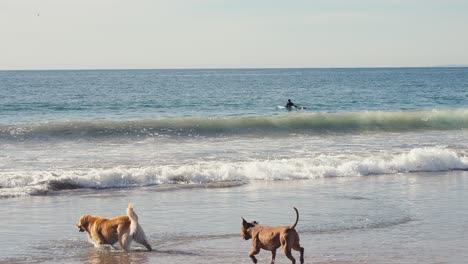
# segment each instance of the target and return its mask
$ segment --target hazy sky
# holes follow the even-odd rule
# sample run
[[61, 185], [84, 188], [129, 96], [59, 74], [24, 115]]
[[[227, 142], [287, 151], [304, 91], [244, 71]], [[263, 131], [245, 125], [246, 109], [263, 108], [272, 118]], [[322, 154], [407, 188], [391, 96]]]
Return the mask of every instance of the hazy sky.
[[468, 0], [239, 0], [0, 0], [0, 69], [80, 69], [187, 68], [292, 67], [371, 67], [394, 66], [425, 66], [455, 64], [468, 64]]

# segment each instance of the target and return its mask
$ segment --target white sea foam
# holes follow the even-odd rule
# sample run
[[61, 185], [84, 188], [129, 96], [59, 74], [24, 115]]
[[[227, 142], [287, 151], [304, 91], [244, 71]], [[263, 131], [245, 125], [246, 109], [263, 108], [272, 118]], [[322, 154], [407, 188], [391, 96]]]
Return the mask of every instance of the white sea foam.
[[229, 162], [215, 161], [175, 166], [176, 165], [151, 166], [135, 168], [124, 166], [119, 166], [109, 169], [91, 168], [93, 169], [31, 172], [31, 171], [8, 173], [4, 173], [0, 179], [0, 197], [28, 195], [40, 195], [52, 191], [81, 188], [119, 188], [178, 183], [192, 184], [228, 181], [271, 180], [283, 180], [312, 179], [330, 177], [348, 177], [415, 172], [428, 172], [458, 170], [468, 170], [468, 158], [465, 152], [442, 148], [416, 148], [406, 153], [375, 156], [351, 156], [322, 155], [310, 158], [279, 159], [273, 160], [258, 160], [243, 162]]

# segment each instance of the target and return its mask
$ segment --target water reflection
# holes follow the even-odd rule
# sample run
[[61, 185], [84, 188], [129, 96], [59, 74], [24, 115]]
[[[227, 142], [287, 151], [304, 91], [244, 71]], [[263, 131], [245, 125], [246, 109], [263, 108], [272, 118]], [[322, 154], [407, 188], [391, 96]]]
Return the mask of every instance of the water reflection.
[[133, 264], [148, 263], [149, 259], [148, 254], [151, 252], [138, 251], [126, 252], [120, 251], [106, 252], [103, 250], [98, 249], [94, 249], [90, 254], [85, 257], [83, 263], [100, 264], [113, 264], [117, 263], [124, 264]]

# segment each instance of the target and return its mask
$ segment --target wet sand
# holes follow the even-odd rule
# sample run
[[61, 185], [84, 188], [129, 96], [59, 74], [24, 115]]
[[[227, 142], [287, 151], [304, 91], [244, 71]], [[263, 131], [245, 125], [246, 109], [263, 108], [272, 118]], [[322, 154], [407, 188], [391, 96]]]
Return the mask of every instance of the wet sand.
[[[305, 253], [306, 263], [463, 263], [468, 257], [465, 247], [468, 243], [468, 191], [468, 173], [463, 171], [445, 173], [421, 173], [345, 178], [334, 178], [299, 181], [256, 181], [223, 185], [192, 186], [178, 185], [163, 188], [153, 187], [125, 189], [67, 191], [45, 196], [36, 196], [2, 199], [0, 208], [2, 236], [5, 240], [0, 250], [0, 263], [238, 263], [252, 263], [247, 255], [251, 246], [251, 241], [243, 241], [240, 236], [240, 217], [270, 225], [288, 225], [294, 222], [293, 205], [299, 209], [300, 219], [297, 227]], [[80, 215], [89, 213], [106, 217], [112, 217], [124, 214], [128, 202], [133, 202], [141, 224], [155, 250], [149, 253], [140, 245], [133, 243], [131, 252], [125, 252], [107, 247], [95, 249], [83, 233], [79, 233], [75, 226]], [[258, 257], [260, 263], [269, 263], [270, 253], [262, 250]], [[276, 263], [289, 263], [283, 253], [278, 250]]]

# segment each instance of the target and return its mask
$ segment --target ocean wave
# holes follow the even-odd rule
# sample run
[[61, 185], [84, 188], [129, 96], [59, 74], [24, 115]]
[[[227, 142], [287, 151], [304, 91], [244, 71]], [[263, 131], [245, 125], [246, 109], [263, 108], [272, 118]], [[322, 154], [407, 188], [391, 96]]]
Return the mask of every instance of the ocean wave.
[[347, 157], [328, 155], [320, 155], [309, 158], [303, 158], [268, 160], [259, 160], [244, 162], [230, 162], [216, 161], [193, 164], [153, 166], [134, 168], [123, 166], [107, 169], [97, 168], [77, 170], [47, 171], [33, 172], [29, 171], [5, 173], [0, 174], [0, 197], [6, 197], [26, 195], [42, 195], [57, 191], [84, 188], [100, 189], [136, 187], [179, 183], [184, 184], [192, 184], [262, 180], [288, 180], [311, 179], [334, 177], [350, 177], [417, 172], [430, 172], [460, 170], [468, 170], [468, 155], [462, 150], [456, 150], [444, 148], [416, 148], [406, 153], [381, 155], [377, 156], [355, 156], [351, 155]]
[[291, 133], [323, 133], [332, 132], [339, 133], [377, 131], [402, 132], [420, 130], [458, 130], [468, 128], [468, 109], [460, 109], [456, 110], [439, 110], [399, 111], [387, 112], [381, 111], [334, 113], [294, 113], [281, 115], [265, 116], [204, 117], [166, 118], [125, 121], [92, 120], [54, 121], [27, 124], [0, 125], [0, 139], [18, 139], [79, 138], [110, 137], [147, 137], [170, 136], [187, 136], [191, 137], [206, 136], [240, 135], [259, 134], [263, 135]]

